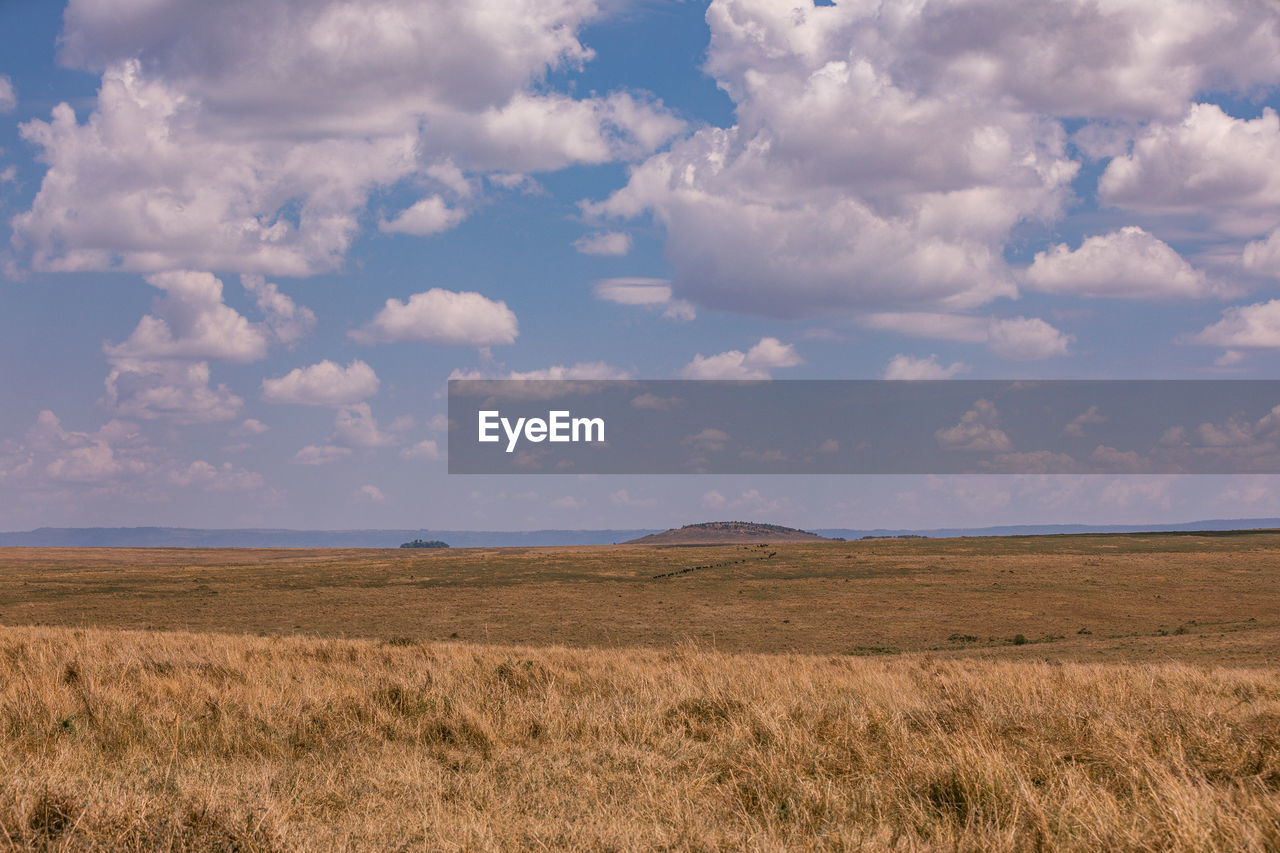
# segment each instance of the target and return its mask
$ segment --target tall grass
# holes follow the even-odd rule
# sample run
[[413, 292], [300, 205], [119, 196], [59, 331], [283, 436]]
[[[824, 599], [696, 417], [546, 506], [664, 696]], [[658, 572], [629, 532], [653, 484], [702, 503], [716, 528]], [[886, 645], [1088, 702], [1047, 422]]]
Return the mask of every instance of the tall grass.
[[0, 847], [60, 850], [404, 850], [410, 849], [779, 850], [1280, 850], [1280, 670], [962, 660], [728, 655], [692, 647], [669, 650], [585, 650], [34, 628], [2, 628], [0, 632]]

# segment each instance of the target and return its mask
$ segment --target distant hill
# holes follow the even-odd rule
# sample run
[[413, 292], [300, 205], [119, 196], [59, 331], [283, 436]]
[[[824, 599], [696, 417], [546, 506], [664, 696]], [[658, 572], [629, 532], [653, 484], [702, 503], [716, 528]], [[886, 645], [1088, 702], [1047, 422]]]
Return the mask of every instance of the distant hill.
[[[0, 546], [117, 547], [365, 548], [398, 548], [400, 544], [416, 539], [445, 541], [454, 547], [514, 547], [604, 545], [643, 540], [650, 543], [649, 533], [667, 537], [668, 544], [679, 544], [676, 535], [705, 525], [663, 532], [654, 528], [589, 530], [561, 529], [522, 531], [394, 529], [312, 530], [268, 529], [212, 529], [157, 527], [42, 528], [24, 532], [0, 532]], [[789, 530], [801, 536], [793, 541], [842, 538], [852, 541], [867, 536], [919, 535], [931, 538], [1109, 533], [1201, 532], [1268, 529], [1280, 529], [1280, 518], [1206, 520], [1163, 524], [1069, 524], [1013, 525], [967, 528], [863, 529], [841, 528], [816, 528], [812, 533], [771, 525], [755, 525], [771, 532], [745, 541], [789, 541], [778, 534]], [[711, 544], [738, 540], [705, 538], [698, 541]]]
[[799, 529], [769, 524], [733, 521], [722, 521], [693, 524], [637, 538], [624, 544], [659, 545], [724, 544], [739, 543], [806, 541], [823, 541], [825, 537]]

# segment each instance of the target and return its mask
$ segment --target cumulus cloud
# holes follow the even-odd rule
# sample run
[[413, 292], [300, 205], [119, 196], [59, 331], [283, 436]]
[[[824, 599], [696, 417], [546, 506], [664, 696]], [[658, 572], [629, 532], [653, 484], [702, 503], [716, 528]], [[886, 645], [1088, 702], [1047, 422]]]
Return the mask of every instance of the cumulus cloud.
[[411, 295], [406, 303], [394, 298], [387, 300], [384, 308], [366, 325], [350, 333], [353, 339], [366, 344], [400, 341], [422, 341], [450, 345], [482, 347], [513, 343], [518, 335], [518, 323], [515, 315], [504, 302], [491, 300], [475, 292], [455, 292], [433, 287], [430, 291]]
[[44, 478], [44, 485], [70, 485], [121, 494], [143, 490], [152, 497], [171, 487], [209, 492], [246, 492], [260, 490], [265, 482], [260, 474], [226, 463], [218, 465], [203, 460], [181, 461], [151, 445], [134, 423], [112, 419], [92, 433], [66, 429], [53, 411], [43, 410], [26, 434], [22, 449], [27, 456], [27, 463], [9, 472], [28, 477]]
[[262, 398], [270, 402], [325, 406], [338, 408], [352, 406], [378, 392], [379, 380], [372, 368], [361, 360], [354, 360], [345, 367], [328, 360], [303, 368], [296, 368], [282, 377], [264, 379], [262, 383]]
[[465, 213], [457, 209], [448, 207], [444, 199], [438, 195], [433, 195], [420, 200], [401, 212], [391, 221], [384, 220], [378, 225], [382, 232], [425, 236], [451, 229], [465, 218]]
[[589, 216], [627, 218], [651, 214], [664, 229], [675, 294], [699, 304], [772, 316], [812, 315], [832, 308], [910, 306], [958, 310], [1016, 294], [1016, 283], [1002, 256], [1016, 225], [1061, 216], [1078, 166], [1067, 151], [1064, 118], [1134, 126], [1178, 118], [1200, 92], [1271, 85], [1280, 71], [1276, 14], [1267, 4], [1204, 0], [1100, 4], [1075, 0], [1046, 7], [988, 0], [912, 4], [885, 15], [878, 6], [846, 3], [802, 9], [763, 0], [714, 0], [706, 11], [712, 39], [705, 67], [735, 102], [735, 126], [703, 128], [633, 169], [627, 186], [602, 202], [585, 205]]
[[862, 316], [859, 321], [866, 327], [921, 338], [985, 344], [989, 350], [1003, 357], [1014, 360], [1037, 360], [1068, 353], [1072, 338], [1040, 318], [988, 318], [965, 315], [923, 312], [882, 312]]
[[244, 363], [260, 359], [266, 355], [269, 340], [262, 330], [223, 302], [223, 283], [209, 272], [168, 272], [149, 275], [146, 281], [166, 294], [155, 301], [152, 314], [145, 315], [129, 338], [120, 344], [104, 346], [105, 351], [110, 358], [160, 359], [165, 358], [215, 359]]
[[580, 99], [534, 89], [549, 70], [578, 67], [593, 56], [578, 40], [577, 30], [599, 11], [593, 0], [562, 0], [513, 6], [501, 0], [482, 0], [445, 10], [403, 0], [382, 0], [375, 9], [349, 0], [298, 3], [293, 0], [234, 0], [194, 8], [181, 0], [164, 0], [108, 10], [89, 0], [72, 0], [64, 13], [62, 61], [103, 74], [97, 101], [82, 123], [68, 104], [57, 105], [49, 120], [26, 122], [21, 131], [49, 167], [31, 208], [13, 221], [15, 239], [38, 270], [158, 270], [189, 268], [301, 276], [340, 267], [372, 192], [410, 180], [429, 189], [425, 198], [385, 225], [389, 229], [425, 234], [454, 224], [463, 213], [444, 199], [464, 197], [474, 184], [466, 175], [537, 171], [646, 155], [684, 126], [659, 103], [620, 92]]
[[[1238, 349], [1280, 348], [1280, 299], [1244, 306], [1232, 307], [1224, 310], [1220, 320], [1188, 338], [1189, 343]], [[1229, 359], [1228, 364], [1240, 361], [1239, 357]]]
[[796, 366], [804, 363], [792, 346], [772, 337], [765, 337], [747, 351], [732, 350], [710, 356], [695, 355], [692, 361], [681, 370], [681, 377], [688, 379], [754, 380], [771, 378], [771, 370]]
[[222, 383], [212, 385], [209, 363], [125, 358], [113, 358], [111, 369], [104, 383], [106, 392], [103, 401], [108, 409], [121, 416], [150, 420], [162, 418], [182, 425], [229, 420], [235, 418], [244, 402]]
[[263, 276], [252, 274], [242, 274], [240, 278], [243, 287], [254, 296], [258, 308], [264, 316], [266, 324], [276, 342], [291, 346], [309, 334], [315, 328], [316, 320], [314, 312], [305, 306], [299, 306], [288, 296], [280, 292], [277, 285], [267, 282]]
[[1250, 272], [1275, 278], [1280, 278], [1280, 228], [1268, 234], [1265, 239], [1249, 242], [1242, 251], [1241, 262], [1244, 269]]
[[630, 235], [624, 232], [610, 231], [602, 231], [581, 237], [572, 244], [579, 253], [591, 255], [622, 256], [628, 254], [632, 246], [632, 239]]
[[938, 362], [936, 355], [931, 354], [928, 358], [916, 358], [902, 354], [894, 356], [886, 366], [882, 377], [887, 380], [940, 380], [952, 378], [971, 369], [969, 365], [958, 361], [945, 366]]
[[245, 420], [238, 426], [231, 431], [234, 436], [239, 437], [248, 437], [262, 434], [266, 432], [270, 429], [267, 425], [254, 418], [250, 418]]
[[658, 500], [655, 498], [640, 498], [632, 496], [627, 489], [621, 489], [611, 493], [608, 498], [612, 504], [619, 506], [639, 508], [653, 507], [658, 505]]
[[944, 450], [995, 453], [1009, 453], [1013, 451], [1013, 445], [1007, 434], [998, 427], [1000, 417], [997, 409], [989, 400], [979, 399], [961, 418], [957, 424], [952, 427], [936, 430], [935, 437], [940, 448]]
[[315, 466], [328, 464], [346, 459], [351, 456], [352, 450], [347, 447], [332, 445], [325, 445], [321, 446], [309, 445], [299, 450], [293, 458], [296, 463]]
[[477, 380], [490, 379], [523, 380], [610, 380], [627, 379], [631, 377], [630, 372], [603, 362], [580, 362], [570, 366], [559, 365], [527, 371], [509, 371], [505, 372], [479, 369], [468, 370], [456, 369], [450, 373], [449, 379]]
[[456, 114], [440, 119], [433, 128], [439, 144], [463, 157], [476, 168], [488, 171], [538, 172], [556, 170], [578, 163], [595, 164], [636, 158], [658, 147], [681, 131], [685, 125], [658, 102], [643, 101], [625, 93], [614, 93], [605, 98], [576, 99], [553, 93], [538, 95], [520, 93], [499, 107], [492, 107], [479, 114], [463, 116]]
[[16, 94], [11, 79], [5, 75], [0, 75], [0, 114], [10, 112], [16, 108], [17, 102]]
[[385, 494], [377, 487], [373, 485], [362, 485], [354, 494], [355, 499], [361, 502], [376, 503], [380, 503], [386, 500]]
[[1083, 437], [1086, 426], [1108, 422], [1109, 418], [1099, 412], [1099, 407], [1095, 405], [1090, 407], [1065, 425], [1062, 431], [1063, 436]]
[[598, 299], [623, 305], [644, 307], [661, 311], [663, 317], [678, 322], [687, 322], [696, 318], [696, 311], [693, 305], [683, 300], [673, 298], [669, 281], [665, 279], [637, 277], [621, 277], [600, 280], [594, 285], [593, 292]]
[[1026, 282], [1035, 289], [1048, 292], [1091, 297], [1138, 299], [1195, 298], [1224, 294], [1225, 287], [1213, 281], [1203, 272], [1195, 269], [1168, 245], [1139, 227], [1129, 226], [1107, 234], [1087, 237], [1078, 249], [1072, 250], [1065, 244], [1059, 244], [1036, 254], [1033, 262], [1025, 273]]
[[1275, 225], [1280, 219], [1276, 211], [1280, 201], [1280, 118], [1268, 107], [1259, 118], [1248, 120], [1231, 117], [1218, 105], [1201, 103], [1192, 105], [1179, 123], [1152, 123], [1134, 140], [1131, 152], [1112, 159], [1099, 180], [1098, 191], [1101, 201], [1124, 208], [1159, 213], [1209, 213], [1228, 230], [1257, 228], [1257, 222]]
[[164, 418], [183, 425], [234, 418], [243, 401], [223, 384], [212, 385], [208, 359], [245, 363], [264, 358], [271, 343], [295, 343], [315, 325], [314, 313], [298, 305], [260, 277], [248, 275], [243, 280], [247, 290], [255, 296], [266, 322], [253, 323], [223, 301], [223, 282], [208, 272], [173, 271], [146, 276], [147, 282], [164, 294], [153, 302], [152, 313], [143, 316], [129, 338], [117, 344], [107, 343], [103, 348], [111, 368], [106, 380], [106, 405], [117, 414], [144, 419]]
[[436, 461], [443, 457], [435, 440], [425, 439], [405, 448], [400, 453], [401, 458], [424, 461]]
[[217, 467], [203, 460], [197, 460], [185, 468], [170, 472], [169, 481], [175, 485], [186, 488], [194, 488], [204, 491], [214, 492], [229, 491], [252, 491], [262, 488], [264, 481], [260, 474], [236, 467], [229, 462]]
[[344, 444], [359, 447], [379, 447], [396, 444], [396, 437], [380, 429], [368, 403], [357, 403], [340, 409], [335, 418], [335, 437]]
[[125, 469], [125, 464], [117, 458], [112, 448], [104, 443], [96, 443], [86, 446], [68, 450], [46, 466], [45, 473], [53, 480], [76, 483], [94, 483], [113, 478]]
[[713, 428], [706, 428], [698, 433], [686, 437], [682, 443], [692, 447], [699, 452], [718, 452], [724, 450], [731, 438], [726, 432]]

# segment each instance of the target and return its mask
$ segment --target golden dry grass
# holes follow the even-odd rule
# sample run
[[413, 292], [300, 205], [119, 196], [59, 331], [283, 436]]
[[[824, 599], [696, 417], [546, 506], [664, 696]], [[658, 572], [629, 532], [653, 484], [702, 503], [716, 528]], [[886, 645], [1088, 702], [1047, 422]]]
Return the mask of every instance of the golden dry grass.
[[885, 658], [731, 654], [690, 646], [661, 649], [572, 649], [335, 639], [9, 627], [0, 631], [0, 847], [59, 850], [804, 850], [971, 850], [1266, 851], [1280, 849], [1280, 673], [1276, 669], [949, 659], [926, 653]]

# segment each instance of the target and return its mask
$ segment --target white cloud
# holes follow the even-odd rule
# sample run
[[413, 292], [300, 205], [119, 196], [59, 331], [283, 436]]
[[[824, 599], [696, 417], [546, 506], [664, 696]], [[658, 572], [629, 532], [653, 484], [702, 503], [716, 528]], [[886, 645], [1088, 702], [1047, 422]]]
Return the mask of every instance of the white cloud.
[[27, 479], [30, 488], [76, 486], [75, 490], [59, 492], [59, 500], [66, 501], [87, 494], [110, 495], [151, 500], [163, 499], [173, 487], [208, 492], [249, 492], [263, 489], [265, 479], [259, 474], [225, 462], [219, 466], [203, 460], [187, 461], [176, 458], [167, 450], [149, 443], [144, 433], [132, 422], [112, 419], [93, 432], [67, 430], [53, 411], [43, 410], [26, 434], [26, 444], [18, 446], [23, 463], [6, 469], [5, 474]]
[[400, 456], [406, 459], [429, 461], [435, 461], [441, 459], [442, 455], [436, 441], [428, 439], [418, 442], [402, 450]]
[[1208, 213], [1226, 228], [1254, 230], [1258, 221], [1274, 227], [1280, 220], [1276, 210], [1280, 202], [1280, 117], [1268, 107], [1258, 119], [1247, 120], [1231, 117], [1216, 105], [1202, 103], [1191, 106], [1179, 123], [1152, 123], [1134, 142], [1131, 152], [1112, 160], [1099, 180], [1098, 191], [1101, 201], [1130, 209], [1161, 213]]
[[600, 299], [624, 305], [663, 305], [670, 301], [672, 296], [670, 285], [667, 279], [630, 277], [605, 279], [598, 281], [593, 289], [595, 296]]
[[657, 102], [641, 101], [626, 93], [614, 93], [604, 98], [593, 97], [580, 100], [553, 93], [534, 95], [520, 93], [505, 103], [476, 114], [443, 116], [430, 130], [437, 134], [437, 142], [478, 169], [489, 171], [540, 172], [560, 169], [577, 163], [596, 164], [636, 158], [652, 151], [683, 130], [684, 124]]
[[46, 459], [42, 471], [51, 481], [84, 484], [102, 484], [145, 475], [151, 466], [144, 459], [148, 450], [133, 424], [117, 420], [110, 421], [92, 433], [64, 429], [58, 417], [51, 410], [42, 410], [26, 435], [26, 449], [30, 455], [20, 469], [29, 472], [36, 458]]
[[1008, 359], [1020, 361], [1039, 360], [1068, 353], [1072, 336], [1064, 334], [1042, 319], [1017, 317], [990, 321], [987, 346], [994, 353]]
[[359, 447], [379, 447], [395, 444], [397, 440], [394, 436], [380, 429], [368, 403], [363, 402], [340, 408], [335, 417], [335, 437], [344, 444]]
[[752, 0], [713, 2], [707, 17], [713, 34], [707, 67], [737, 103], [738, 124], [730, 129], [705, 128], [634, 169], [627, 187], [586, 211], [599, 216], [635, 217], [649, 210], [666, 229], [667, 252], [675, 268], [674, 290], [680, 297], [712, 306], [772, 315], [809, 315], [829, 307], [917, 302], [966, 307], [1017, 293], [1000, 255], [1001, 244], [1018, 220], [1057, 215], [1076, 167], [1066, 159], [1062, 129], [1036, 112], [1012, 110], [999, 98], [974, 99], [947, 91], [953, 70], [915, 67], [900, 52], [932, 30], [917, 10], [879, 18], [848, 8], [793, 9]]
[[269, 430], [269, 426], [256, 419], [250, 418], [245, 420], [230, 432], [237, 437], [246, 437], [263, 434]]
[[632, 246], [632, 239], [630, 235], [624, 232], [610, 231], [603, 231], [584, 236], [574, 241], [573, 246], [579, 253], [592, 255], [615, 256], [623, 256], [629, 253]]
[[480, 369], [468, 370], [457, 369], [451, 372], [449, 379], [481, 380], [486, 379], [531, 380], [605, 380], [628, 379], [632, 375], [627, 371], [602, 362], [581, 362], [570, 366], [557, 365], [545, 368], [528, 371], [511, 371], [495, 374], [494, 372]]
[[1059, 244], [1036, 254], [1033, 262], [1025, 273], [1025, 279], [1035, 289], [1048, 292], [1090, 297], [1137, 299], [1196, 298], [1223, 294], [1224, 287], [1193, 267], [1168, 245], [1139, 227], [1129, 226], [1107, 234], [1087, 237], [1078, 249], [1072, 250], [1065, 244]]
[[996, 453], [1009, 453], [1013, 451], [1013, 445], [1007, 434], [998, 427], [1000, 413], [990, 401], [980, 398], [961, 418], [960, 422], [952, 427], [936, 430], [935, 437], [940, 448], [944, 450]]
[[705, 428], [698, 433], [687, 437], [683, 440], [684, 444], [692, 447], [699, 452], [718, 452], [724, 450], [731, 438], [726, 432], [713, 428]]
[[294, 461], [300, 464], [313, 465], [324, 465], [343, 460], [351, 456], [352, 450], [346, 447], [331, 445], [318, 446], [314, 445], [308, 445], [299, 450], [294, 457]]
[[[89, 0], [71, 0], [63, 18], [62, 61], [103, 74], [97, 102], [82, 124], [66, 103], [55, 108], [50, 120], [26, 122], [21, 128], [49, 168], [30, 210], [13, 220], [15, 239], [36, 269], [157, 271], [188, 268], [301, 276], [340, 267], [372, 192], [408, 181], [425, 186], [428, 198], [465, 197], [480, 183], [469, 176], [488, 171], [524, 172], [645, 155], [684, 126], [661, 105], [620, 92], [580, 100], [534, 89], [549, 70], [580, 66], [593, 54], [578, 41], [577, 30], [599, 11], [593, 0], [560, 0], [512, 5], [504, 0], [480, 0], [447, 8], [402, 0], [383, 0], [374, 7], [348, 0], [233, 0], [194, 7], [182, 0], [160, 0], [106, 9]], [[429, 202], [388, 223], [388, 228], [420, 233], [451, 225], [462, 212]]]
[[1280, 44], [1274, 11], [1263, 4], [1210, 0], [1125, 0], [1100, 6], [1090, 0], [1034, 5], [985, 0], [881, 6], [847, 3], [812, 8], [759, 0], [714, 0], [706, 12], [712, 38], [705, 68], [735, 102], [736, 125], [728, 128], [705, 127], [633, 169], [627, 186], [601, 203], [585, 205], [588, 215], [631, 219], [648, 213], [664, 228], [676, 295], [702, 305], [772, 316], [810, 315], [846, 307], [970, 308], [1018, 291], [1002, 254], [1019, 222], [1053, 220], [1062, 214], [1078, 164], [1070, 160], [1062, 120], [1084, 118], [1116, 123], [1179, 117], [1199, 92], [1271, 85], [1280, 73]]
[[437, 194], [422, 199], [403, 211], [390, 221], [384, 220], [378, 225], [382, 232], [425, 236], [451, 229], [465, 218], [465, 213], [455, 208], [449, 208], [443, 198]]
[[267, 282], [263, 276], [252, 274], [242, 274], [240, 278], [243, 287], [254, 296], [257, 306], [262, 313], [275, 341], [290, 346], [295, 344], [310, 333], [315, 328], [316, 320], [314, 312], [305, 306], [299, 306], [288, 296], [280, 292], [276, 284]]
[[1227, 350], [1214, 360], [1215, 367], [1224, 368], [1231, 367], [1245, 360], [1245, 353], [1237, 350]]
[[1066, 436], [1083, 437], [1086, 426], [1096, 424], [1108, 422], [1109, 418], [1104, 415], [1100, 414], [1098, 406], [1094, 405], [1089, 407], [1086, 411], [1072, 419], [1062, 430], [1062, 435]]
[[70, 482], [89, 483], [113, 478], [123, 470], [122, 464], [115, 456], [113, 449], [105, 443], [96, 443], [91, 445], [70, 450], [47, 465], [45, 471], [51, 479]]
[[1012, 360], [1036, 360], [1067, 354], [1073, 337], [1061, 332], [1042, 319], [1021, 317], [1009, 318], [988, 318], [965, 315], [923, 312], [883, 312], [865, 315], [859, 321], [866, 327], [921, 338], [985, 344], [993, 353]]
[[681, 406], [683, 402], [680, 398], [672, 397], [662, 397], [653, 393], [645, 392], [632, 399], [630, 405], [637, 409], [655, 411], [668, 411]]
[[0, 114], [11, 112], [16, 108], [17, 102], [16, 94], [10, 78], [5, 75], [0, 75]]
[[270, 402], [337, 407], [351, 406], [375, 394], [379, 386], [379, 380], [371, 367], [362, 361], [354, 360], [345, 368], [329, 360], [325, 360], [304, 368], [295, 368], [283, 377], [264, 379], [262, 383], [262, 398]]
[[148, 275], [146, 281], [164, 294], [153, 302], [152, 313], [143, 316], [130, 336], [123, 342], [102, 347], [112, 368], [105, 381], [107, 406], [117, 414], [145, 419], [163, 418], [185, 424], [225, 420], [235, 417], [243, 401], [223, 384], [212, 386], [208, 358], [247, 364], [265, 357], [271, 342], [294, 343], [314, 326], [315, 316], [257, 276], [244, 275], [245, 288], [255, 296], [267, 322], [253, 323], [223, 302], [223, 283], [208, 272], [174, 271]]
[[230, 491], [252, 491], [262, 488], [264, 482], [261, 474], [234, 467], [229, 462], [217, 467], [202, 460], [197, 460], [184, 469], [171, 472], [169, 476], [170, 482], [181, 487], [213, 492]]
[[622, 489], [611, 493], [609, 497], [611, 503], [617, 506], [644, 508], [657, 506], [658, 502], [656, 498], [639, 498], [631, 496], [628, 490]]
[[[104, 75], [95, 111], [82, 126], [68, 104], [56, 106], [50, 122], [32, 121], [20, 126], [24, 137], [39, 148], [49, 168], [30, 210], [12, 219], [16, 243], [31, 252], [31, 264], [40, 271], [118, 270], [146, 272], [178, 268], [217, 269], [299, 276], [337, 268], [358, 227], [357, 214], [372, 186], [396, 181], [414, 169], [413, 141], [409, 135], [331, 140], [251, 139], [234, 120], [222, 125], [204, 115], [200, 103], [165, 81], [145, 75], [137, 59], [111, 66]], [[295, 219], [287, 205], [297, 200], [300, 212]]]
[[732, 350], [711, 356], [695, 355], [693, 359], [681, 372], [682, 377], [688, 379], [770, 379], [772, 369], [798, 366], [804, 362], [791, 346], [771, 337], [764, 337], [746, 352]]
[[636, 277], [619, 277], [599, 280], [592, 289], [596, 298], [622, 305], [637, 306], [662, 310], [662, 317], [678, 322], [688, 322], [696, 318], [696, 311], [693, 305], [683, 300], [673, 298], [670, 285], [667, 279]]
[[891, 359], [884, 371], [883, 378], [887, 380], [939, 380], [948, 379], [970, 370], [969, 365], [959, 362], [954, 362], [947, 366], [940, 364], [935, 354], [925, 358], [916, 358], [899, 353]]
[[377, 487], [373, 485], [364, 485], [356, 490], [354, 497], [358, 501], [372, 503], [380, 503], [386, 500], [385, 494]]
[[[1264, 348], [1280, 348], [1280, 299], [1245, 306], [1231, 307], [1224, 310], [1220, 320], [1187, 339], [1189, 343], [1239, 349]], [[1241, 360], [1235, 357], [1230, 363]]]
[[264, 358], [267, 352], [268, 339], [264, 331], [223, 302], [222, 282], [208, 272], [166, 272], [147, 276], [146, 281], [166, 294], [155, 301], [152, 314], [145, 315], [128, 339], [119, 344], [105, 346], [104, 350], [111, 359], [215, 359], [244, 363]]
[[104, 382], [106, 393], [103, 401], [110, 410], [119, 415], [150, 420], [162, 418], [181, 424], [190, 424], [229, 420], [235, 418], [244, 401], [229, 390], [225, 384], [212, 385], [208, 362], [189, 363], [180, 361], [113, 358], [111, 369]]
[[475, 292], [456, 292], [435, 288], [410, 296], [406, 303], [392, 297], [368, 324], [350, 333], [352, 338], [363, 343], [403, 341], [425, 341], [439, 344], [480, 347], [513, 343], [518, 335], [518, 323], [515, 315], [504, 302], [491, 300]]

